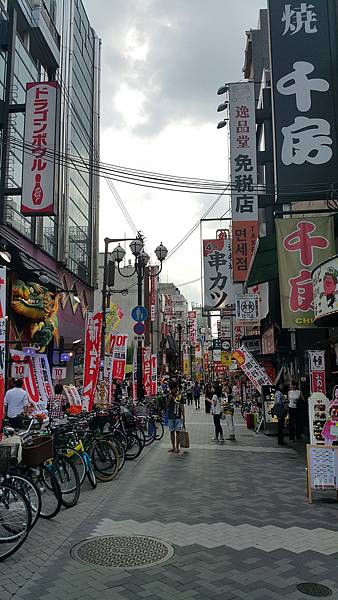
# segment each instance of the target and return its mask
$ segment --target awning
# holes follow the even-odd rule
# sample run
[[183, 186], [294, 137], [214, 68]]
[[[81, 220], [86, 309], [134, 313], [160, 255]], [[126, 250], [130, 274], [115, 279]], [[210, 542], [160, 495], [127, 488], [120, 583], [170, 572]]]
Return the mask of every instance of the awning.
[[252, 286], [270, 281], [274, 279], [278, 278], [278, 265], [276, 235], [272, 234], [267, 236], [259, 238], [253, 258], [248, 272], [247, 279], [245, 284], [246, 288]]

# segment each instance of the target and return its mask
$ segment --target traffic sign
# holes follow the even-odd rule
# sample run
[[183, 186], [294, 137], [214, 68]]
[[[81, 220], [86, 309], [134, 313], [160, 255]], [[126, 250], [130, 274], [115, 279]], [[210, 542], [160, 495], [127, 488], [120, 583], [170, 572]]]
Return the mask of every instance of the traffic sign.
[[145, 330], [145, 326], [144, 323], [140, 322], [139, 322], [135, 324], [133, 330], [134, 328], [134, 333], [139, 336], [144, 334]]
[[134, 307], [131, 313], [132, 319], [135, 321], [140, 322], [145, 321], [148, 317], [148, 311], [146, 307], [142, 306], [137, 306], [135, 307]]

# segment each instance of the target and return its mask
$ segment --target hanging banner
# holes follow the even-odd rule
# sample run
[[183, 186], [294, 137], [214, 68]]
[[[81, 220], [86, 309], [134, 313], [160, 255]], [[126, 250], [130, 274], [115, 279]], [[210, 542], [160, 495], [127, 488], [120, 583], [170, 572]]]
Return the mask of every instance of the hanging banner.
[[24, 352], [16, 350], [10, 350], [11, 359], [15, 362], [28, 364], [29, 368], [29, 371], [27, 376], [23, 378], [23, 386], [26, 391], [29, 398], [33, 405], [33, 415], [42, 414], [48, 415], [47, 406], [48, 402], [53, 393], [53, 387], [49, 363], [46, 355], [42, 354], [28, 355]]
[[336, 325], [338, 309], [338, 256], [335, 256], [314, 269], [312, 276], [314, 299], [314, 319], [317, 325], [323, 326], [327, 325], [332, 326]]
[[254, 82], [244, 82], [229, 85], [229, 110], [230, 132], [230, 152], [232, 215], [232, 244], [233, 282], [245, 282], [258, 235], [258, 204], [257, 181], [256, 133], [255, 112]]
[[53, 381], [60, 381], [66, 379], [67, 368], [66, 367], [54, 366], [52, 369], [52, 377]]
[[245, 327], [242, 326], [237, 324], [235, 320], [233, 322], [233, 344], [235, 349], [239, 348], [241, 344], [242, 339], [245, 334]]
[[85, 342], [84, 373], [83, 395], [84, 403], [83, 403], [85, 410], [91, 410], [93, 406], [97, 385], [99, 379], [100, 367], [101, 342], [102, 336], [102, 312], [94, 313], [92, 311], [88, 312]]
[[137, 347], [134, 347], [133, 358], [133, 371], [132, 376], [133, 374], [132, 383], [132, 394], [133, 400], [137, 400], [137, 355], [138, 351]]
[[245, 346], [242, 345], [239, 349], [235, 350], [232, 354], [232, 358], [236, 360], [237, 364], [243, 371], [260, 394], [262, 385], [272, 385], [272, 381], [270, 379], [263, 366], [260, 365]]
[[26, 88], [26, 106], [25, 115], [23, 169], [21, 214], [32, 216], [55, 215], [56, 211], [55, 201], [58, 197], [57, 155], [59, 143], [59, 87], [57, 82], [47, 82], [27, 83]]
[[5, 384], [6, 367], [5, 363], [6, 359], [6, 267], [0, 267], [0, 432], [2, 428], [2, 422], [4, 414], [4, 406]]
[[191, 346], [195, 347], [197, 339], [197, 312], [195, 311], [189, 311], [187, 316], [188, 316], [189, 339], [189, 342]]
[[325, 351], [323, 350], [315, 351], [308, 351], [309, 362], [310, 384], [310, 388], [311, 394], [315, 392], [320, 392], [326, 396], [326, 388], [325, 365]]
[[151, 362], [151, 348], [149, 347], [145, 347], [144, 346], [142, 355], [143, 357], [143, 383], [145, 396], [151, 396], [151, 381], [152, 377]]
[[157, 267], [154, 267], [150, 266], [149, 269], [149, 296], [150, 314], [150, 318], [151, 322], [155, 322], [156, 300], [156, 279]]
[[82, 409], [82, 403], [80, 395], [77, 389], [74, 385], [65, 385], [64, 384], [63, 389], [67, 397], [70, 406], [74, 406], [78, 407]]
[[151, 354], [151, 396], [156, 396], [157, 394], [157, 355], [153, 354], [152, 356]]
[[305, 190], [318, 191], [319, 199], [321, 190], [328, 190], [330, 182], [336, 181], [338, 168], [337, 159], [337, 148], [335, 82], [336, 78], [335, 49], [335, 25], [334, 2], [326, 0], [307, 2], [287, 2], [283, 0], [269, 0], [270, 42], [272, 81], [276, 181], [280, 191], [279, 202], [286, 202], [282, 191], [292, 188], [292, 194], [306, 195]]
[[128, 335], [116, 335], [112, 337], [112, 341], [111, 345], [112, 349], [112, 379], [119, 382], [123, 381], [125, 377], [125, 369], [126, 365], [127, 351]]
[[236, 296], [235, 301], [236, 323], [239, 325], [254, 325], [259, 324], [260, 320], [259, 309], [259, 297], [254, 295], [248, 294], [243, 294], [245, 295]]
[[228, 239], [214, 239], [212, 240], [203, 240], [203, 258], [204, 280], [204, 297], [203, 304], [205, 310], [214, 310], [222, 308], [228, 305], [232, 305], [234, 301], [232, 279], [231, 241]]
[[335, 252], [333, 217], [322, 217], [316, 218], [308, 217], [305, 218], [276, 219], [279, 282], [280, 286], [281, 306], [283, 328], [308, 328], [315, 327], [314, 322], [314, 299], [312, 277], [312, 271], [318, 264], [332, 256]]

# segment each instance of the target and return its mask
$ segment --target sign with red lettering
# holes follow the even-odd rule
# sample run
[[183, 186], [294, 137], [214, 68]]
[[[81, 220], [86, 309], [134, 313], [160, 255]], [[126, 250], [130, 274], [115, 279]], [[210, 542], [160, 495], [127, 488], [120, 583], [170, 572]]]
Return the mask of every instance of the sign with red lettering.
[[111, 349], [112, 347], [112, 376], [113, 380], [121, 382], [124, 380], [127, 354], [128, 335], [113, 335], [112, 338]]
[[326, 388], [325, 365], [325, 350], [316, 350], [308, 352], [309, 360], [310, 384], [311, 393], [320, 392], [326, 395]]
[[102, 330], [102, 311], [94, 314], [91, 310], [88, 314], [85, 342], [84, 374], [83, 395], [84, 400], [83, 405], [86, 410], [91, 410], [93, 406], [95, 394], [100, 372], [100, 359]]
[[52, 379], [58, 381], [64, 380], [66, 377], [66, 371], [67, 371], [66, 367], [53, 367], [52, 372]]
[[47, 406], [49, 399], [53, 393], [53, 387], [49, 363], [46, 355], [37, 353], [34, 355], [27, 356], [24, 352], [16, 350], [10, 350], [11, 357], [14, 363], [20, 364], [27, 363], [29, 368], [27, 376], [23, 377], [23, 386], [27, 393], [30, 400], [34, 406], [33, 414], [47, 414]]
[[146, 347], [142, 349], [143, 363], [143, 384], [144, 386], [145, 396], [151, 396], [151, 381], [152, 377], [151, 366], [151, 349], [150, 347]]
[[28, 377], [29, 373], [29, 367], [28, 363], [18, 362], [16, 362], [11, 364], [11, 377], [14, 379], [24, 379]]
[[189, 335], [189, 339], [190, 345], [194, 347], [196, 345], [197, 337], [197, 312], [195, 311], [189, 311], [188, 314], [188, 321]]
[[233, 352], [232, 353], [232, 358], [236, 360], [238, 367], [240, 367], [260, 394], [262, 385], [273, 385], [264, 367], [257, 362], [249, 350], [242, 345], [242, 346]]
[[56, 162], [58, 148], [59, 92], [58, 82], [36, 82], [26, 84], [26, 103], [24, 143], [25, 147], [23, 165], [22, 194], [21, 214], [32, 216], [52, 215], [56, 214], [55, 200], [58, 194], [58, 182]]
[[157, 355], [151, 355], [151, 396], [155, 396], [157, 393]]

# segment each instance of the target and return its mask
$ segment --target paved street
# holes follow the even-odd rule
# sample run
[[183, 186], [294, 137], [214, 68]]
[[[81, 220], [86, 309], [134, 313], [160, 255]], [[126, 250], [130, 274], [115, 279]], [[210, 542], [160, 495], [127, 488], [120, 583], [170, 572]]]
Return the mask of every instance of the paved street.
[[[215, 446], [210, 440], [213, 430], [210, 416], [188, 407], [188, 422], [192, 448], [181, 455], [167, 454], [168, 443], [164, 440], [146, 450], [140, 459], [127, 465], [116, 481], [111, 484], [101, 484], [95, 492], [85, 487], [78, 506], [62, 513], [52, 522], [40, 521], [19, 553], [0, 565], [0, 598], [20, 600], [88, 600], [96, 598], [103, 600], [156, 600], [219, 600], [271, 600], [276, 599], [303, 600], [308, 597], [295, 588], [301, 582], [320, 582], [333, 590], [332, 598], [338, 598], [338, 507], [332, 494], [321, 495], [312, 506], [307, 503], [306, 495], [304, 459], [291, 448], [278, 448], [276, 439], [254, 434], [247, 430], [241, 417], [237, 417], [237, 441]], [[73, 546], [86, 538], [108, 534], [123, 535], [145, 535], [163, 540], [173, 546], [174, 554], [168, 561], [151, 568], [121, 569], [92, 566], [71, 558], [70, 552]]]

